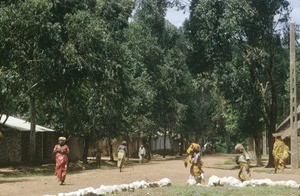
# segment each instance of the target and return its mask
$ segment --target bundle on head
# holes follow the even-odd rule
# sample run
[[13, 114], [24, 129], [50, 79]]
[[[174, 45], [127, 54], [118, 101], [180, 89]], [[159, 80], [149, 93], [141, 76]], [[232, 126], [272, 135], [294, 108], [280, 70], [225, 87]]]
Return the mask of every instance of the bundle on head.
[[195, 143], [191, 143], [187, 150], [188, 156], [184, 161], [184, 165], [186, 168], [188, 164], [191, 163], [191, 158], [193, 157], [191, 157], [194, 152], [198, 152], [200, 150], [201, 146], [199, 144]]
[[239, 145], [238, 143], [235, 147], [235, 150], [238, 152], [242, 152], [243, 148], [243, 145], [239, 143]]
[[191, 144], [187, 150], [187, 153], [190, 154], [194, 152], [199, 150], [200, 149], [200, 145], [196, 143], [191, 143]]

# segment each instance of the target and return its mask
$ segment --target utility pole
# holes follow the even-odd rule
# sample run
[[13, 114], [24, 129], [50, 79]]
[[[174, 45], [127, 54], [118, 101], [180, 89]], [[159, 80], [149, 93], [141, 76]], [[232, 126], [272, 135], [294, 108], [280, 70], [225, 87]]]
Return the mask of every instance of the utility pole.
[[299, 168], [298, 153], [298, 140], [297, 119], [297, 106], [296, 85], [296, 79], [295, 58], [295, 23], [292, 21], [290, 24], [290, 117], [291, 137], [291, 169], [294, 170]]

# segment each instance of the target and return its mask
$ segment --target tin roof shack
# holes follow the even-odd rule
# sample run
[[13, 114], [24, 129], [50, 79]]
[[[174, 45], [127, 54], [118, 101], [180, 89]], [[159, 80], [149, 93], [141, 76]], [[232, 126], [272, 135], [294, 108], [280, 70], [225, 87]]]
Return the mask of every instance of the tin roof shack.
[[[281, 137], [285, 144], [289, 146], [289, 150], [291, 151], [291, 133], [290, 120], [290, 116], [289, 116], [277, 127], [276, 132], [272, 134], [274, 138], [279, 137]], [[298, 160], [300, 160], [300, 137], [298, 134]], [[300, 105], [298, 105], [297, 110], [297, 119], [299, 119], [300, 109]], [[297, 131], [299, 131], [300, 127], [300, 120], [298, 120], [297, 123]], [[287, 161], [287, 164], [290, 164], [291, 162], [291, 153]]]
[[[28, 157], [29, 153], [30, 124], [30, 122], [17, 118], [9, 116], [7, 120], [3, 126], [1, 131], [3, 135], [2, 141], [1, 139], [0, 144], [0, 163], [2, 164], [21, 163], [25, 163], [29, 161]], [[57, 137], [58, 137], [57, 133], [53, 130], [42, 126], [36, 125], [36, 146], [37, 160], [42, 163], [52, 162], [53, 156], [52, 151], [54, 146], [57, 142]], [[6, 115], [2, 115], [0, 121], [2, 125], [6, 119]]]

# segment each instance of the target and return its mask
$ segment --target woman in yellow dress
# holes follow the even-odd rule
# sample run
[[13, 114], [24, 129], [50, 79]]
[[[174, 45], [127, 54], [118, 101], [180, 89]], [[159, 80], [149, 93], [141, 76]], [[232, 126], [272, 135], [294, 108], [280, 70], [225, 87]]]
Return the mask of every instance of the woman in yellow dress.
[[250, 157], [246, 150], [244, 148], [242, 144], [238, 144], [235, 146], [235, 150], [240, 154], [237, 156], [236, 157], [236, 163], [239, 164], [240, 168], [238, 175], [238, 179], [243, 182], [244, 181], [249, 180], [251, 179], [250, 162]]
[[189, 163], [191, 164], [190, 171], [190, 178], [188, 179], [192, 179], [195, 183], [196, 184], [202, 184], [200, 183], [204, 182], [204, 172], [202, 169], [203, 161], [202, 163], [201, 156], [201, 147], [199, 144], [195, 143], [191, 143], [191, 144], [187, 150], [188, 156], [184, 161], [184, 164], [186, 168]]
[[275, 141], [272, 152], [274, 158], [275, 172], [276, 174], [278, 170], [279, 170], [283, 171], [285, 167], [286, 161], [289, 156], [289, 148], [282, 140], [281, 136], [278, 136]]

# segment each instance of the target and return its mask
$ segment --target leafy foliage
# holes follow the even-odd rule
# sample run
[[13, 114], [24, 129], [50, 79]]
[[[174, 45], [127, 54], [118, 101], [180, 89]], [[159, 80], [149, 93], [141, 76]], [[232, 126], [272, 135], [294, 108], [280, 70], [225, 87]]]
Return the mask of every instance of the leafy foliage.
[[[35, 118], [39, 124], [48, 125], [66, 134], [84, 136], [88, 148], [88, 143], [105, 137], [114, 138], [120, 135], [136, 137], [143, 136], [147, 141], [160, 135], [180, 141], [196, 140], [201, 143], [210, 140], [218, 143], [229, 152], [235, 142], [244, 141], [247, 136], [258, 136], [266, 127], [270, 134], [274, 132], [276, 123], [285, 118], [288, 98], [284, 96], [288, 91], [287, 85], [288, 69], [286, 42], [287, 34], [280, 34], [279, 25], [285, 29], [288, 16], [288, 2], [284, 0], [263, 1], [259, 0], [192, 0], [190, 6], [190, 19], [184, 23], [184, 29], [177, 29], [165, 19], [167, 9], [174, 6], [181, 10], [187, 6], [181, 1], [175, 0], [85, 0], [55, 0], [50, 2], [45, 0], [7, 0], [0, 3], [0, 113]], [[36, 109], [36, 116], [31, 114]]]

